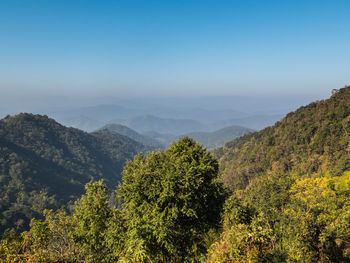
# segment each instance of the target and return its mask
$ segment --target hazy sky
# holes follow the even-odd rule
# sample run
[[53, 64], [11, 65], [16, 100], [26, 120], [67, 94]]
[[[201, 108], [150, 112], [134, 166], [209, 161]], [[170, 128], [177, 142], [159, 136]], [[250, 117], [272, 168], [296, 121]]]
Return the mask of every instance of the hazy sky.
[[328, 96], [332, 88], [339, 88], [350, 83], [350, 1], [333, 0], [327, 1], [319, 0], [243, 1], [197, 0], [119, 1], [35, 0], [0, 0], [0, 89], [2, 96], [21, 94], [72, 95], [134, 96], [153, 95], [163, 96], [184, 95], [236, 95], [287, 94]]

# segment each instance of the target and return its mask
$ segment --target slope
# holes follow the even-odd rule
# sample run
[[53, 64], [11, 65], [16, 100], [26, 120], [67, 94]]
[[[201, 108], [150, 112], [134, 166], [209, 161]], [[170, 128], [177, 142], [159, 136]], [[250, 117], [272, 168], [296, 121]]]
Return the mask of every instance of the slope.
[[27, 114], [20, 114], [0, 120], [0, 207], [1, 219], [0, 232], [9, 227], [20, 229], [25, 228], [29, 219], [40, 213], [42, 209], [49, 207], [59, 207], [80, 196], [83, 192], [85, 184], [91, 180], [95, 180], [103, 178], [110, 187], [114, 188], [121, 177], [122, 168], [127, 159], [132, 159], [137, 152], [144, 149], [143, 145], [127, 137], [106, 131], [89, 134], [80, 130], [63, 126], [46, 116]]
[[248, 185], [251, 180], [258, 175], [270, 172], [294, 172], [298, 174], [308, 174], [325, 171], [329, 171], [334, 175], [340, 175], [345, 171], [350, 169], [350, 87], [346, 87], [339, 90], [328, 99], [314, 102], [291, 113], [273, 126], [265, 128], [262, 131], [248, 134], [228, 143], [224, 147], [217, 150], [216, 155], [219, 161], [224, 181], [227, 186], [232, 189], [243, 188]]

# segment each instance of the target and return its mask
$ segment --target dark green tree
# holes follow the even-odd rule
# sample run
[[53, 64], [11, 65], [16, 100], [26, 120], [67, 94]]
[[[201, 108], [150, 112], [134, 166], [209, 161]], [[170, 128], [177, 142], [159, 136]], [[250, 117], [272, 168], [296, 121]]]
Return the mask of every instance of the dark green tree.
[[123, 206], [127, 215], [129, 240], [130, 246], [135, 246], [141, 251], [135, 259], [135, 250], [131, 260], [142, 260], [147, 261], [147, 257], [141, 255], [150, 255], [151, 259], [162, 262], [184, 262], [189, 260], [189, 254], [192, 261], [196, 261], [205, 250], [201, 243], [202, 237], [211, 229], [217, 228], [224, 199], [223, 190], [218, 178], [218, 165], [216, 160], [198, 143], [187, 137], [185, 137], [171, 145], [169, 149], [165, 151], [152, 152], [146, 156], [138, 155], [133, 162], [128, 162], [124, 170], [123, 182], [117, 191], [124, 202]]

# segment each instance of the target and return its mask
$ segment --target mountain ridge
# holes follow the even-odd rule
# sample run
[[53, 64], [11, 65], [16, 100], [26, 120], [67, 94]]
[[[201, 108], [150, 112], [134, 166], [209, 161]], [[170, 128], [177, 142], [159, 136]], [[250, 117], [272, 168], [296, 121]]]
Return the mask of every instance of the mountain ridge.
[[[138, 152], [146, 150], [143, 145], [125, 136], [109, 132], [101, 132], [89, 133], [73, 128], [68, 128], [58, 123], [54, 120], [46, 116], [23, 113], [0, 120], [0, 212], [3, 216], [0, 225], [0, 231], [12, 227], [23, 229], [34, 215], [40, 215], [43, 208], [58, 207], [79, 197], [84, 191], [84, 185], [91, 180], [98, 180], [103, 178], [109, 187], [114, 188], [121, 179], [121, 173], [123, 166], [127, 160], [131, 160]], [[41, 204], [37, 212], [33, 207], [36, 202], [30, 201], [34, 199]], [[15, 197], [20, 195], [20, 199]]]
[[193, 137], [196, 141], [198, 141], [204, 146], [209, 149], [213, 149], [222, 146], [227, 142], [243, 135], [247, 133], [254, 132], [254, 130], [252, 129], [241, 126], [234, 125], [232, 126], [227, 127], [211, 132], [196, 132], [184, 134], [183, 136]]

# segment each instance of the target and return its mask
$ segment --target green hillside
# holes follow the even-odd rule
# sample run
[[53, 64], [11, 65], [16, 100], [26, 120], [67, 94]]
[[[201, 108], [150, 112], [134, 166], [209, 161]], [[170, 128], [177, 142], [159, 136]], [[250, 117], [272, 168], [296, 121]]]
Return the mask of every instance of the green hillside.
[[261, 131], [243, 136], [227, 144], [216, 152], [220, 166], [222, 178], [230, 194], [224, 209], [222, 231], [218, 240], [213, 243], [209, 249], [206, 262], [350, 262], [350, 113], [350, 86], [333, 92], [330, 99], [314, 102], [291, 113], [274, 125]]
[[337, 91], [330, 99], [314, 102], [291, 113], [273, 126], [266, 128], [262, 131], [248, 134], [243, 136], [238, 139], [228, 143], [222, 148], [216, 151], [216, 155], [219, 159], [225, 182], [230, 188], [244, 188], [256, 175], [263, 174], [270, 171], [283, 173], [292, 171], [302, 174], [307, 174], [324, 171], [329, 171], [334, 175], [339, 175], [350, 168], [350, 86]]
[[144, 150], [144, 146], [125, 136], [106, 131], [89, 134], [80, 130], [63, 126], [46, 116], [27, 114], [20, 114], [0, 120], [0, 208], [1, 218], [0, 232], [9, 227], [21, 229], [27, 225], [29, 219], [41, 213], [43, 208], [50, 207], [58, 207], [81, 196], [85, 184], [91, 180], [97, 180], [103, 178], [110, 188], [114, 188], [121, 178], [122, 167], [128, 159], [132, 159], [137, 152]]

